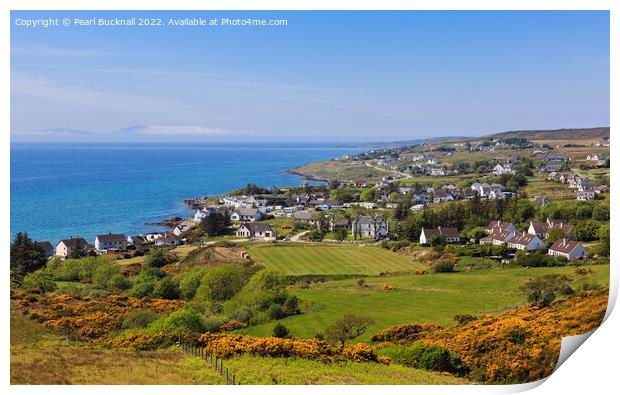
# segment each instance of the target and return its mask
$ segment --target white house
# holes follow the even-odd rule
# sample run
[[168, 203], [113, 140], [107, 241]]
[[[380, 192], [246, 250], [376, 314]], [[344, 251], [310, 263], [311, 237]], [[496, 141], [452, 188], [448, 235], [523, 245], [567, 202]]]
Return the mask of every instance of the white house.
[[449, 227], [445, 228], [440, 226], [436, 228], [422, 228], [419, 240], [419, 244], [425, 244], [429, 243], [432, 237], [436, 235], [442, 235], [448, 243], [455, 243], [460, 241], [460, 237], [457, 228], [453, 227]]
[[548, 250], [548, 255], [555, 256], [560, 256], [564, 257], [569, 260], [581, 259], [586, 256], [586, 251], [584, 247], [579, 243], [575, 241], [562, 238], [556, 241]]
[[56, 246], [55, 251], [55, 255], [64, 258], [70, 256], [75, 248], [79, 248], [83, 250], [82, 253], [86, 250], [88, 245], [85, 239], [80, 237], [78, 238], [74, 238], [64, 239], [59, 242]]
[[144, 237], [147, 242], [153, 242], [160, 238], [164, 236], [165, 235], [159, 232], [151, 232], [149, 233], [144, 234]]
[[493, 170], [493, 174], [497, 176], [507, 174], [515, 174], [515, 172], [512, 168], [511, 164], [499, 164], [499, 163], [494, 166]]
[[190, 230], [190, 226], [186, 223], [181, 223], [174, 227], [173, 231], [171, 232], [176, 236], [181, 236], [181, 235], [189, 230]]
[[549, 231], [554, 228], [560, 229], [567, 235], [572, 231], [574, 227], [570, 224], [563, 220], [552, 220], [547, 218], [546, 222], [537, 222], [531, 221], [528, 229], [528, 233], [535, 235], [542, 239], [547, 237]]
[[155, 241], [155, 245], [158, 246], [167, 246], [172, 247], [184, 244], [185, 240], [182, 238], [171, 233], [167, 233], [161, 237], [157, 238]]
[[233, 211], [230, 217], [230, 219], [234, 221], [251, 222], [258, 221], [262, 219], [262, 215], [258, 209], [250, 208], [238, 208]]
[[605, 154], [599, 153], [600, 154], [595, 153], [587, 155], [587, 160], [590, 161], [604, 161], [606, 158]]
[[518, 232], [507, 242], [508, 248], [513, 248], [518, 250], [529, 251], [540, 249], [545, 247], [545, 244], [535, 235], [529, 234], [525, 232]]
[[507, 222], [504, 221], [500, 219], [501, 220], [494, 220], [489, 223], [485, 229], [485, 230], [488, 234], [492, 233], [497, 230], [503, 231], [516, 232], [517, 228], [516, 227], [513, 223]]
[[594, 199], [596, 194], [595, 191], [577, 191], [576, 194], [576, 200], [583, 201], [591, 200]]
[[125, 234], [115, 234], [109, 233], [102, 235], [97, 235], [95, 238], [95, 248], [98, 252], [119, 251], [125, 251], [127, 247], [127, 238]]
[[261, 223], [242, 223], [238, 228], [236, 232], [236, 237], [250, 238], [260, 240], [275, 240], [276, 234], [272, 229], [269, 224]]
[[516, 232], [515, 230], [503, 229], [499, 227], [495, 227], [486, 237], [480, 239], [479, 243], [483, 244], [502, 245], [507, 243], [515, 237]]
[[377, 213], [373, 216], [358, 216], [352, 223], [352, 234], [357, 235], [361, 237], [370, 237], [376, 239], [386, 237], [388, 233], [388, 224]]

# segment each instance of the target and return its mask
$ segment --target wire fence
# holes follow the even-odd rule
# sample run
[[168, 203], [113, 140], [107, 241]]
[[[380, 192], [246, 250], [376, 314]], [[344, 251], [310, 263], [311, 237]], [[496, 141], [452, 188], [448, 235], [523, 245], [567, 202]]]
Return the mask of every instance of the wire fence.
[[192, 343], [192, 344], [183, 342], [179, 339], [176, 344], [184, 352], [192, 356], [202, 359], [224, 379], [226, 384], [231, 385], [241, 385], [241, 379], [232, 370], [224, 366], [224, 359], [219, 358], [212, 353], [205, 352], [204, 348]]

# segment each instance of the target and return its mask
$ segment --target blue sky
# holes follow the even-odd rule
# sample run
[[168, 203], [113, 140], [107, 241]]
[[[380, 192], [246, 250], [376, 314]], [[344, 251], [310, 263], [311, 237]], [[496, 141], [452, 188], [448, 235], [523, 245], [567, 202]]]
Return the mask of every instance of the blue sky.
[[[460, 135], [479, 135], [493, 131], [609, 126], [609, 13], [604, 11], [408, 12], [300, 12], [266, 11], [228, 12], [192, 11], [45, 12], [13, 11], [11, 33], [11, 133], [13, 141], [309, 141], [366, 142]], [[287, 27], [73, 27], [26, 28], [15, 25], [17, 18], [124, 18], [144, 16], [167, 19], [183, 17], [288, 19]]]

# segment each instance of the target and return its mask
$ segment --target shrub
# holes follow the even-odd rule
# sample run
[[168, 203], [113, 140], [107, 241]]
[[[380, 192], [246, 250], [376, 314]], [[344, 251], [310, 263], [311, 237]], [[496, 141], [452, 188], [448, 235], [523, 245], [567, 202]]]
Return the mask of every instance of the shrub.
[[567, 276], [561, 275], [546, 275], [529, 280], [521, 286], [520, 289], [525, 295], [528, 301], [534, 305], [540, 307], [547, 307], [556, 299], [556, 295], [566, 289], [570, 280]]
[[154, 296], [159, 298], [166, 299], [179, 299], [179, 285], [169, 276], [167, 276], [157, 282], [154, 288], [153, 292]]
[[281, 305], [275, 303], [270, 305], [266, 312], [269, 319], [272, 320], [277, 320], [285, 317], [285, 315]]
[[470, 314], [465, 314], [461, 315], [454, 315], [453, 320], [459, 325], [463, 325], [474, 321], [478, 319], [479, 318], [475, 316]]
[[153, 248], [147, 253], [145, 260], [145, 264], [150, 267], [160, 268], [164, 266], [169, 263], [169, 259], [163, 249], [159, 248]]
[[370, 339], [372, 341], [392, 341], [407, 340], [411, 341], [418, 340], [423, 333], [430, 331], [435, 331], [441, 329], [441, 327], [433, 324], [423, 323], [419, 324], [403, 324], [384, 329], [372, 335]]
[[200, 284], [203, 276], [205, 272], [204, 270], [196, 270], [189, 272], [182, 276], [179, 282], [179, 289], [180, 297], [184, 299], [193, 299]]
[[526, 267], [547, 267], [562, 266], [566, 264], [567, 260], [562, 257], [556, 257], [548, 255], [543, 251], [537, 251], [532, 253], [527, 254], [517, 255], [516, 264]]
[[241, 265], [229, 264], [225, 264], [207, 270], [201, 280], [200, 285], [197, 289], [194, 299], [200, 302], [223, 302], [233, 297], [247, 282], [251, 273]]
[[130, 289], [132, 285], [131, 281], [126, 277], [120, 274], [116, 274], [111, 278], [110, 279], [108, 283], [110, 288], [110, 289], [114, 289], [125, 290]]
[[434, 273], [449, 273], [454, 271], [454, 266], [455, 265], [450, 262], [446, 261], [443, 261], [433, 264], [432, 269]]
[[152, 333], [160, 332], [171, 333], [200, 333], [205, 332], [205, 326], [201, 315], [195, 310], [189, 308], [185, 308], [174, 312], [169, 315], [169, 316], [161, 318], [149, 325], [149, 331]]
[[444, 348], [436, 346], [431, 346], [420, 343], [416, 343], [410, 348], [414, 363], [413, 367], [434, 371], [443, 372], [448, 372], [456, 374], [464, 374], [467, 370], [459, 355]]
[[361, 278], [356, 281], [356, 284], [361, 288], [363, 288], [365, 285], [365, 279]]
[[42, 292], [49, 292], [54, 291], [57, 287], [54, 281], [52, 272], [45, 268], [26, 274], [22, 281], [22, 287], [25, 289], [36, 289]]
[[274, 327], [272, 331], [272, 336], [278, 338], [288, 338], [289, 336], [289, 331], [287, 327], [282, 324], [278, 322]]
[[351, 314], [346, 314], [339, 319], [335, 321], [326, 328], [323, 333], [326, 340], [333, 342], [337, 342], [344, 346], [344, 345], [347, 340], [351, 340], [359, 336], [365, 332], [367, 327], [374, 322], [371, 318], [353, 315]]
[[111, 283], [112, 278], [119, 273], [119, 269], [117, 265], [110, 263], [105, 263], [107, 264], [102, 264], [96, 267], [92, 276], [92, 283], [95, 288], [103, 289], [108, 290], [112, 288]]
[[231, 331], [244, 328], [248, 326], [246, 323], [234, 320], [232, 320], [223, 324], [219, 327], [219, 331]]
[[138, 310], [130, 313], [126, 316], [122, 323], [121, 327], [124, 329], [130, 329], [145, 328], [151, 323], [160, 318], [161, 315], [151, 310]]

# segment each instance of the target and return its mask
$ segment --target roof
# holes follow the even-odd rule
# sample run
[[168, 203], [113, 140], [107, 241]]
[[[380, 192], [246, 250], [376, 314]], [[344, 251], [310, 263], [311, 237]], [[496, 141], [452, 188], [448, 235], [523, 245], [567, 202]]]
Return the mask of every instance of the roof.
[[45, 250], [52, 249], [54, 249], [53, 248], [52, 244], [48, 241], [42, 241], [40, 242], [35, 242], [35, 244]]
[[459, 236], [458, 229], [454, 227], [448, 227], [446, 228], [442, 227], [439, 227], [435, 228], [424, 228], [422, 229], [422, 233], [424, 233], [427, 239], [433, 237], [434, 235], [439, 234], [445, 237], [456, 238], [460, 237]]
[[348, 219], [343, 217], [343, 218], [336, 219], [333, 221], [333, 225], [338, 226], [348, 225], [349, 223]]
[[241, 227], [239, 228], [244, 227], [248, 229], [251, 233], [259, 233], [263, 232], [263, 233], [268, 231], [271, 232], [272, 230], [271, 226], [269, 224], [263, 223], [245, 223], [240, 226]]
[[535, 235], [529, 234], [525, 232], [520, 232], [522, 233], [516, 233], [514, 237], [509, 241], [509, 243], [514, 244], [526, 246], [537, 236]]
[[511, 240], [511, 236], [515, 234], [514, 233], [508, 229], [503, 229], [496, 227], [488, 236], [482, 239], [486, 241], [499, 240], [503, 242], [503, 241], [507, 241]]
[[368, 216], [364, 216], [362, 215], [357, 218], [354, 222], [357, 224], [362, 225], [367, 225], [375, 223], [375, 221], [379, 224], [383, 223], [384, 222], [382, 218], [378, 215], [374, 216], [375, 217]]
[[565, 238], [563, 238], [556, 240], [556, 242], [548, 249], [554, 251], [568, 254], [571, 252], [581, 244], [576, 241], [572, 240], [569, 240]]
[[126, 236], [123, 234], [113, 234], [109, 233], [107, 234], [101, 235], [97, 235], [96, 238], [97, 239], [102, 243], [122, 243], [126, 241]]
[[88, 243], [85, 239], [81, 237], [76, 237], [78, 238], [74, 238], [64, 239], [60, 240], [58, 244], [62, 243], [72, 248], [78, 243], [78, 241], [85, 247], [86, 247]]
[[494, 229], [498, 229], [501, 231], [505, 231], [509, 229], [511, 227], [512, 223], [508, 222], [505, 222], [501, 220], [494, 220], [489, 223], [486, 228], [487, 230], [491, 230], [492, 233], [496, 230]]
[[255, 216], [259, 213], [258, 209], [250, 208], [237, 208], [239, 209], [235, 209], [234, 212], [241, 216]]
[[317, 214], [306, 211], [298, 211], [300, 212], [295, 212], [293, 215], [294, 219], [301, 220], [316, 220], [317, 218]]

